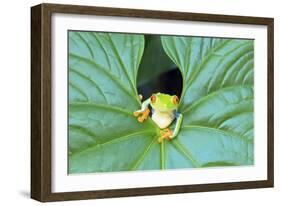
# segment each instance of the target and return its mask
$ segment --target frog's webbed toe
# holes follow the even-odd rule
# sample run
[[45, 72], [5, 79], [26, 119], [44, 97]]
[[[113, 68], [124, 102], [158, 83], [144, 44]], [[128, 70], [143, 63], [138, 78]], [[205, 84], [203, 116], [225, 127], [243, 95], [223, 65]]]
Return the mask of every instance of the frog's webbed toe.
[[164, 139], [169, 140], [171, 140], [171, 136], [173, 135], [173, 131], [171, 129], [167, 128], [160, 131], [160, 138], [159, 136], [158, 141], [159, 143], [163, 142]]
[[138, 110], [133, 113], [134, 116], [137, 117], [138, 121], [142, 123], [143, 122], [147, 119], [150, 113], [150, 111], [147, 107], [144, 111]]

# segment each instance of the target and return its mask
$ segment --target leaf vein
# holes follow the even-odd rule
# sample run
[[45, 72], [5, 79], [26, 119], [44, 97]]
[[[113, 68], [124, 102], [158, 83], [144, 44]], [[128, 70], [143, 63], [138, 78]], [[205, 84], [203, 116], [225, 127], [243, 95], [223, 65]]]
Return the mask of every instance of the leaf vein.
[[182, 153], [187, 160], [191, 161], [194, 166], [196, 167], [200, 167], [200, 165], [197, 160], [196, 160], [188, 149], [182, 145], [182, 144], [179, 140], [175, 140], [173, 141], [172, 142], [172, 143], [178, 151]]
[[89, 99], [87, 95], [77, 86], [74, 84], [70, 82], [69, 81], [69, 85], [79, 92], [81, 95], [85, 97], [88, 102], [89, 100]]
[[129, 81], [132, 88], [135, 88], [135, 86], [132, 81], [132, 80], [129, 75], [126, 67], [123, 62], [119, 53], [116, 47], [116, 46], [110, 36], [108, 32], [107, 34], [109, 42], [112, 46], [113, 49], [115, 53], [120, 66], [127, 77]]
[[201, 98], [196, 101], [191, 105], [189, 107], [183, 108], [184, 109], [180, 112], [183, 114], [184, 113], [190, 112], [189, 111], [202, 102], [214, 96], [223, 91], [231, 90], [237, 88], [253, 88], [253, 85], [245, 85], [247, 84], [243, 85], [233, 86], [225, 87], [223, 88], [210, 93], [207, 95]]
[[145, 149], [144, 151], [133, 166], [129, 169], [132, 170], [136, 170], [143, 161], [148, 153], [151, 149], [153, 144], [155, 143], [157, 139], [157, 137], [156, 139], [157, 134], [148, 145]]
[[114, 79], [114, 82], [118, 84], [122, 90], [130, 96], [140, 104], [139, 99], [128, 90], [126, 85], [125, 85], [116, 77], [112, 74], [106, 69], [100, 65], [93, 61], [75, 54], [70, 54], [72, 57], [80, 59], [94, 65], [93, 69], [96, 69], [97, 66], [100, 70], [98, 71], [101, 72], [102, 72], [109, 76], [113, 81]]
[[143, 130], [145, 131], [137, 132], [136, 132], [129, 134], [117, 137], [105, 142], [97, 144], [95, 144], [91, 146], [86, 149], [81, 150], [71, 154], [72, 157], [82, 153], [84, 153], [90, 150], [95, 150], [101, 147], [106, 145], [120, 142], [125, 139], [130, 138], [134, 136], [146, 133], [150, 133], [152, 134], [156, 131], [152, 130]]
[[83, 78], [87, 80], [93, 84], [97, 89], [104, 99], [106, 103], [108, 103], [107, 99], [99, 85], [90, 78], [87, 76], [78, 71], [74, 68], [70, 67], [70, 70], [78, 75]]

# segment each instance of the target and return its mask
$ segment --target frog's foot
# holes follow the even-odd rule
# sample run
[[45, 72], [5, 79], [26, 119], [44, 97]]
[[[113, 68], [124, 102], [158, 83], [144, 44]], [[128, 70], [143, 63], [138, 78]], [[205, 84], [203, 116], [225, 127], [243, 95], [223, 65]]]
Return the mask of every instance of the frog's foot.
[[159, 136], [158, 140], [159, 143], [163, 142], [164, 139], [171, 140], [171, 137], [173, 133], [173, 131], [168, 128], [161, 130], [160, 133], [160, 138]]
[[139, 117], [137, 118], [138, 120], [138, 121], [142, 123], [143, 122], [147, 119], [150, 113], [150, 111], [147, 107], [144, 111], [139, 110], [134, 112], [133, 115], [136, 117]]

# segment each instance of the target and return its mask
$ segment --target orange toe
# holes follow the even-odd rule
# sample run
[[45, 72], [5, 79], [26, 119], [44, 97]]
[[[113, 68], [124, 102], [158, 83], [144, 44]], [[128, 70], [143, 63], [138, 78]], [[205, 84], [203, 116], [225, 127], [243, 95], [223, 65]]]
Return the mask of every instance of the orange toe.
[[160, 143], [165, 139], [169, 141], [170, 140], [171, 140], [170, 136], [171, 138], [173, 131], [168, 128], [161, 130], [160, 133], [160, 137], [158, 139], [159, 144]]
[[132, 113], [134, 114], [133, 115], [136, 117], [138, 117], [140, 113], [141, 112], [136, 111]]

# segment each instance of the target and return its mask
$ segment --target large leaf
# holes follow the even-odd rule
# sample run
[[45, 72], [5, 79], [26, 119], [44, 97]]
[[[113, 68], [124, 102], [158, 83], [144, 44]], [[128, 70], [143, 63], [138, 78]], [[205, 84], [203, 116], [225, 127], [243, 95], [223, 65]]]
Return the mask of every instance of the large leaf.
[[143, 154], [148, 146], [154, 141], [157, 133], [157, 129], [151, 121], [141, 124], [132, 116], [132, 112], [140, 108], [140, 103], [136, 89], [136, 78], [138, 66], [140, 62], [144, 46], [144, 39], [142, 35], [117, 34], [86, 32], [69, 32], [69, 173], [99, 172], [112, 171], [130, 170], [143, 158]]
[[158, 144], [159, 130], [150, 118], [144, 123], [140, 123], [133, 117], [132, 112], [140, 108], [140, 103], [136, 89], [136, 82], [139, 65], [142, 57], [144, 46], [144, 35], [121, 34], [89, 32], [79, 32], [71, 31], [69, 35], [69, 173], [81, 173], [157, 169], [166, 169], [217, 166], [246, 165], [253, 163], [253, 42], [248, 40], [235, 40], [208, 38], [174, 37], [161, 37], [165, 52], [180, 69], [183, 77], [184, 83], [179, 112], [183, 113], [184, 121], [178, 137], [171, 141], [165, 141], [161, 144]]
[[247, 40], [230, 39], [214, 38], [184, 37], [172, 37], [164, 36], [162, 39], [163, 46], [166, 52], [180, 69], [182, 74], [184, 83], [179, 110], [184, 115], [183, 125], [177, 140], [171, 143], [191, 161], [194, 167], [203, 166], [242, 165], [253, 164], [253, 40]]

